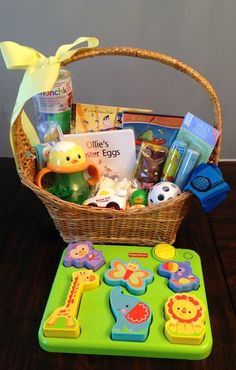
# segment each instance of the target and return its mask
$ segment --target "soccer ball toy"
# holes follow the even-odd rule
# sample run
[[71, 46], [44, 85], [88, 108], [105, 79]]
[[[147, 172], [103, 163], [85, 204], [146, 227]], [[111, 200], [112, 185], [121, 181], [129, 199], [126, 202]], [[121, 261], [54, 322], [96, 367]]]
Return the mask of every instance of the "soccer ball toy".
[[152, 187], [148, 195], [148, 204], [151, 205], [156, 205], [168, 200], [174, 199], [176, 197], [181, 194], [181, 191], [177, 185], [171, 182], [160, 182], [158, 183]]

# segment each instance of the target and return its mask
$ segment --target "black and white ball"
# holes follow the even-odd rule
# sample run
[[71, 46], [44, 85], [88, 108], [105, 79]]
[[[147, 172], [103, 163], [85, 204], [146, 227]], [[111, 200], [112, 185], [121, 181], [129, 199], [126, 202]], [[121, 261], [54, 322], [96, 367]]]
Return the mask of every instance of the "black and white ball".
[[178, 196], [182, 193], [178, 186], [171, 182], [159, 182], [150, 189], [148, 196], [148, 204], [151, 205], [156, 205], [161, 203], [165, 201], [173, 199]]

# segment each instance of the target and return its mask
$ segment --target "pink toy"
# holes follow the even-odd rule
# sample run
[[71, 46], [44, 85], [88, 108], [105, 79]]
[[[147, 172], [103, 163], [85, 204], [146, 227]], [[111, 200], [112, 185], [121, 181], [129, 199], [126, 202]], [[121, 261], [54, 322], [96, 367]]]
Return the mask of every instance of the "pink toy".
[[69, 267], [69, 266], [73, 266], [78, 268], [85, 267], [94, 271], [98, 270], [98, 269], [104, 265], [106, 261], [105, 260], [103, 255], [101, 251], [98, 251], [93, 248], [93, 243], [89, 240], [85, 241], [79, 241], [74, 243], [70, 243], [67, 248], [65, 257], [64, 258], [64, 266]]

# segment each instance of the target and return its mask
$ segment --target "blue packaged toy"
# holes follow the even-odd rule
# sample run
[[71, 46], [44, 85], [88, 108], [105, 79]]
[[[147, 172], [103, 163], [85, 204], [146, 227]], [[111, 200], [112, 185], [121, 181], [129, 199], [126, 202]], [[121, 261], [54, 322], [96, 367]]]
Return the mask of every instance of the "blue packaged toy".
[[197, 151], [200, 154], [198, 160], [197, 164], [203, 163], [207, 163], [212, 152], [217, 142], [220, 135], [220, 131], [206, 122], [191, 113], [187, 113], [184, 118], [183, 122], [176, 138], [178, 140], [184, 141], [190, 149]]
[[187, 148], [183, 159], [177, 174], [177, 176], [175, 180], [175, 184], [181, 189], [183, 189], [187, 182], [197, 162], [199, 157], [199, 153], [198, 152], [191, 149]]
[[185, 187], [184, 186], [184, 191], [191, 191], [199, 200], [206, 213], [212, 210], [218, 205], [226, 198], [228, 193], [230, 189], [229, 185], [224, 181], [222, 173], [218, 167], [214, 164], [208, 164], [202, 163], [194, 169], [189, 181]]

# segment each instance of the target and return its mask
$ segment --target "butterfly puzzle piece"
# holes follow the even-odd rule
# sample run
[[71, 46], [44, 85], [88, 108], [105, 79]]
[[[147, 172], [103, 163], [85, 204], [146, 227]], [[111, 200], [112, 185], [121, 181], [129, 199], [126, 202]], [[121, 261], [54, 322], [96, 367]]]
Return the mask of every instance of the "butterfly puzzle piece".
[[198, 277], [192, 273], [191, 266], [189, 261], [185, 262], [180, 262], [168, 261], [161, 264], [158, 269], [158, 275], [166, 277], [169, 279], [168, 285], [171, 290], [177, 293], [184, 292], [188, 292], [192, 290], [198, 290], [200, 283], [200, 281]]
[[123, 341], [136, 341], [141, 342], [145, 341], [148, 335], [149, 329], [152, 319], [152, 315], [150, 307], [144, 302], [133, 296], [123, 294], [121, 286], [117, 286], [112, 289], [110, 295], [110, 304], [111, 310], [116, 320], [116, 322], [112, 329], [111, 334], [112, 340]]
[[104, 276], [104, 280], [106, 284], [113, 286], [123, 286], [132, 294], [136, 295], [140, 295], [144, 294], [146, 290], [146, 286], [151, 283], [152, 283], [153, 279], [153, 274], [150, 270], [142, 268], [138, 261], [132, 261], [126, 262], [120, 259], [116, 259], [111, 261], [111, 268], [105, 272]]
[[169, 342], [179, 344], [183, 344], [200, 345], [204, 338], [206, 330], [205, 324], [205, 320], [206, 312], [205, 307], [199, 299], [193, 295], [188, 294], [176, 294], [172, 296], [166, 301], [165, 308], [165, 316], [166, 322], [164, 331], [165, 335]]
[[106, 263], [105, 259], [102, 252], [98, 251], [93, 248], [93, 243], [89, 240], [85, 241], [80, 241], [73, 243], [68, 244], [63, 262], [64, 266], [68, 267], [73, 266], [79, 268], [84, 267], [96, 271]]

